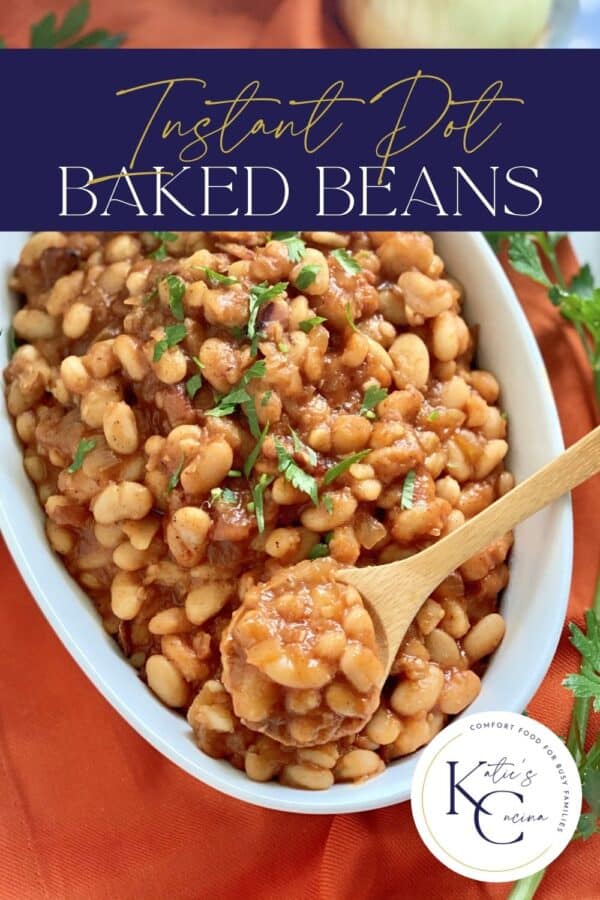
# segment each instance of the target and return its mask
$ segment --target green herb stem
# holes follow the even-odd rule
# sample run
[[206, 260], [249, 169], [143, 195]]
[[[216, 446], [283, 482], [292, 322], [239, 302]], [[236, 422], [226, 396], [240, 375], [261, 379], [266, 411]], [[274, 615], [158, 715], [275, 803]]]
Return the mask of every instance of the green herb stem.
[[518, 880], [514, 885], [509, 895], [506, 900], [531, 900], [534, 896], [540, 884], [544, 877], [547, 870], [544, 869], [534, 874]]

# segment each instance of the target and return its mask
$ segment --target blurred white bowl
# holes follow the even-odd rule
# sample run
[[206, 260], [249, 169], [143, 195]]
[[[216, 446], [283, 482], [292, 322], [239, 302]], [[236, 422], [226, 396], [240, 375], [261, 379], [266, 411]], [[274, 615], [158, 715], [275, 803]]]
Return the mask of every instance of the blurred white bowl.
[[[0, 419], [0, 527], [11, 553], [37, 603], [67, 649], [102, 694], [129, 723], [159, 751], [192, 776], [222, 792], [260, 806], [301, 813], [347, 813], [386, 806], [407, 799], [418, 754], [391, 764], [382, 775], [359, 786], [337, 785], [322, 793], [296, 790], [273, 783], [255, 783], [227, 763], [209, 758], [196, 748], [186, 719], [163, 706], [140, 680], [102, 628], [91, 602], [71, 579], [46, 541], [40, 507], [23, 468], [21, 451], [3, 401]], [[510, 466], [519, 481], [562, 451], [563, 443], [552, 393], [537, 345], [511, 288], [493, 253], [479, 233], [440, 233], [434, 238], [450, 272], [466, 286], [466, 319], [481, 324], [478, 363], [494, 372], [502, 387], [502, 405], [508, 412], [510, 424]], [[569, 498], [563, 499], [517, 528], [510, 583], [501, 600], [508, 630], [484, 677], [482, 692], [468, 712], [496, 710], [522, 711], [538, 688], [554, 654], [566, 611], [572, 564], [572, 518]], [[0, 370], [8, 360], [6, 333], [16, 301], [7, 290], [5, 281], [27, 236], [23, 233], [0, 234], [0, 324], [3, 333], [0, 350]]]

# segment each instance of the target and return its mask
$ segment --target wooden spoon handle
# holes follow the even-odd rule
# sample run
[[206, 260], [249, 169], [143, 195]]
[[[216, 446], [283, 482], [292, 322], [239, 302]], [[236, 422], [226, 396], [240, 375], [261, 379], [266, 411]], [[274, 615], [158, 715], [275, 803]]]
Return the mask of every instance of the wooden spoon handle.
[[441, 541], [431, 546], [414, 558], [422, 578], [420, 586], [426, 591], [431, 590], [468, 559], [505, 534], [518, 524], [573, 488], [600, 471], [600, 425], [563, 453]]

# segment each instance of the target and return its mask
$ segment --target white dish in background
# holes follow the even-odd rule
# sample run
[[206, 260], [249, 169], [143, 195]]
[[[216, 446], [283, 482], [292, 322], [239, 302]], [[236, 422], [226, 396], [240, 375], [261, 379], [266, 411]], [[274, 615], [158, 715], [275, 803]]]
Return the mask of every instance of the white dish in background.
[[[336, 784], [323, 793], [292, 789], [276, 783], [255, 783], [224, 761], [209, 758], [196, 747], [185, 718], [164, 707], [143, 684], [102, 627], [91, 602], [70, 577], [45, 540], [42, 511], [22, 466], [22, 454], [2, 399], [0, 417], [0, 527], [11, 552], [38, 605], [72, 656], [115, 709], [153, 746], [190, 775], [227, 794], [264, 807], [300, 813], [346, 813], [382, 807], [407, 799], [418, 754], [392, 764], [379, 776], [361, 785]], [[510, 420], [510, 467], [520, 481], [563, 450], [563, 445], [555, 404], [538, 348], [517, 300], [494, 255], [479, 233], [439, 233], [433, 237], [449, 271], [466, 286], [466, 319], [480, 324], [478, 363], [494, 372], [502, 387], [502, 404]], [[508, 632], [484, 676], [481, 694], [466, 712], [493, 710], [522, 711], [538, 688], [553, 657], [566, 612], [572, 566], [572, 518], [569, 498], [564, 498], [519, 527], [512, 556], [511, 581], [501, 600]], [[17, 299], [10, 297], [5, 283], [27, 236], [23, 233], [4, 233], [0, 235], [0, 323], [4, 336], [0, 344], [0, 370], [7, 364], [8, 344], [5, 335]]]

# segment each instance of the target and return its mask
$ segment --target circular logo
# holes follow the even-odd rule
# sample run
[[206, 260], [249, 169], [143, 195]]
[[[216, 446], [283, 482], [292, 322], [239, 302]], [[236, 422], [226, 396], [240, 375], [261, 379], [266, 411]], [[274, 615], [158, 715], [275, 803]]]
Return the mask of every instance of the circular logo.
[[471, 879], [492, 882], [512, 881], [539, 871], [555, 859], [571, 840], [581, 812], [582, 794], [578, 771], [572, 756], [559, 738], [544, 725], [526, 716], [504, 712], [488, 712], [465, 716], [441, 731], [424, 750], [415, 771], [411, 797], [412, 813], [420, 836], [432, 854], [449, 868]]

